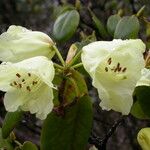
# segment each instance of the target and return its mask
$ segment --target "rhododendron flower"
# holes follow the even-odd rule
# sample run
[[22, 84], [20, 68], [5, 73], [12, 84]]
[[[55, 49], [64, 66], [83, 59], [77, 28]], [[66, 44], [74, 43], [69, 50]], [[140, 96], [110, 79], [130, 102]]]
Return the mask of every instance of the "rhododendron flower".
[[36, 57], [30, 58], [17, 63], [3, 62], [0, 66], [0, 90], [5, 91], [6, 93], [4, 97], [4, 104], [7, 111], [12, 112], [16, 111], [18, 108], [24, 111], [29, 111], [32, 113], [36, 113], [36, 116], [41, 119], [45, 119], [47, 115], [48, 114], [52, 111], [53, 105], [53, 89], [52, 91], [53, 86], [52, 81], [54, 77], [54, 69], [52, 61], [48, 60], [49, 59], [43, 56], [38, 56]]
[[20, 26], [17, 26], [13, 25], [8, 28], [7, 32], [2, 33], [0, 36], [0, 60], [3, 61], [17, 62], [25, 59], [37, 56], [45, 56], [51, 59], [54, 54], [55, 53], [52, 47], [54, 44], [50, 37], [44, 33], [36, 31], [32, 31]]
[[141, 75], [141, 71], [144, 67], [144, 64], [143, 53], [145, 50], [145, 45], [140, 39], [132, 40], [123, 40], [117, 39], [119, 40], [107, 41], [100, 41], [94, 42], [88, 45], [83, 47], [83, 51], [81, 56], [84, 67], [88, 73], [89, 73], [93, 80], [93, 86], [94, 86], [98, 89], [98, 93], [101, 100], [100, 107], [101, 105], [102, 109], [108, 110], [112, 109], [116, 111], [120, 112], [125, 115], [129, 113], [133, 102], [132, 95], [133, 92], [137, 82], [139, 79]]
[[149, 150], [150, 148], [150, 128], [144, 128], [140, 130], [138, 134], [137, 139], [142, 149], [143, 150]]
[[148, 69], [144, 68], [143, 70], [142, 68], [142, 74], [140, 80], [138, 81], [136, 86], [150, 86], [150, 69]]

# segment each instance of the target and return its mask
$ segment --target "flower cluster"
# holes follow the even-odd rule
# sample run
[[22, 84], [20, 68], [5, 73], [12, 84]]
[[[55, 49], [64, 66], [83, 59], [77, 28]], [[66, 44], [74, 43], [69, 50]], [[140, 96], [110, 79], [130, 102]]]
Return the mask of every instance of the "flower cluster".
[[[51, 38], [44, 33], [36, 31], [32, 31], [20, 26], [13, 26], [15, 25], [9, 27], [7, 31], [0, 35], [0, 61], [4, 61], [0, 66], [0, 90], [6, 92], [4, 99], [4, 103], [6, 110], [12, 112], [20, 109], [24, 111], [29, 111], [32, 113], [36, 113], [36, 116], [41, 119], [45, 119], [47, 115], [52, 111], [53, 107], [53, 89], [54, 87], [52, 82], [55, 75], [55, 72], [53, 64], [51, 60], [55, 53], [55, 45]], [[119, 40], [107, 41], [100, 41], [94, 42], [88, 45], [83, 47], [81, 57], [83, 65], [85, 69], [90, 75], [93, 81], [92, 85], [98, 89], [98, 93], [101, 100], [100, 106], [104, 109], [109, 110], [111, 109], [120, 112], [125, 115], [129, 114], [131, 107], [133, 103], [132, 95], [135, 88], [137, 86], [143, 85], [150, 86], [150, 71], [145, 68], [145, 62], [143, 56], [144, 51], [145, 53], [145, 45], [140, 39], [130, 40]]]
[[7, 111], [13, 112], [19, 109], [25, 111], [29, 111], [32, 113], [36, 113], [36, 116], [41, 119], [45, 119], [47, 115], [52, 111], [53, 107], [53, 86], [52, 82], [55, 73], [52, 61], [47, 58], [51, 58], [54, 54], [54, 50], [51, 48], [54, 44], [50, 37], [42, 32], [32, 31], [20, 26], [13, 26], [15, 25], [9, 27], [7, 31], [0, 35], [0, 60], [8, 62], [3, 62], [0, 66], [0, 90], [7, 92], [4, 97], [4, 104]]

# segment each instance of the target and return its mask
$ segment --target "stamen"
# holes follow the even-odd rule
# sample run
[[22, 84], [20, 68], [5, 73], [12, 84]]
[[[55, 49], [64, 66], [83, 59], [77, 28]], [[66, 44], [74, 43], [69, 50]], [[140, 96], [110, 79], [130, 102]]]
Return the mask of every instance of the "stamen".
[[19, 88], [22, 88], [22, 84], [19, 84]]
[[29, 78], [31, 75], [31, 73], [28, 73]]
[[21, 76], [18, 72], [16, 75], [19, 79]]
[[10, 86], [13, 86], [12, 82], [11, 84], [10, 82]]
[[108, 68], [106, 67], [105, 66], [105, 71], [108, 72]]
[[109, 61], [107, 61], [109, 65], [110, 65], [112, 61], [110, 57], [108, 60]]
[[13, 85], [17, 85], [17, 82], [16, 81], [12, 82], [15, 84]]
[[37, 81], [33, 81], [32, 84], [34, 85], [38, 83]]
[[30, 86], [27, 86], [26, 89], [30, 92], [31, 91]]
[[120, 66], [118, 69], [118, 72], [120, 72], [122, 68]]
[[127, 67], [123, 68], [122, 72], [124, 72], [128, 69], [126, 68]]
[[120, 67], [120, 63], [118, 63], [117, 66], [118, 70]]
[[22, 82], [26, 81], [24, 80], [26, 79], [22, 79]]

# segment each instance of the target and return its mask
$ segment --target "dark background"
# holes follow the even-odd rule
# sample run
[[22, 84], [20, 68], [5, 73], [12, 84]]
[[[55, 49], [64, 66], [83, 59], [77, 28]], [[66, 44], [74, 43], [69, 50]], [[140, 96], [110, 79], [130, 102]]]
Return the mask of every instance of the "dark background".
[[[20, 25], [30, 29], [35, 30], [41, 31], [46, 33], [52, 37], [52, 31], [54, 22], [59, 12], [59, 9], [65, 1], [55, 0], [0, 0], [0, 33], [4, 32], [11, 24]], [[87, 23], [87, 28], [83, 29], [84, 28], [80, 27], [79, 28], [74, 36], [67, 43], [59, 44], [58, 45], [60, 48], [63, 55], [65, 56], [70, 45], [75, 41], [80, 41], [79, 33], [82, 29], [85, 32], [90, 34], [92, 29], [91, 24], [91, 19], [87, 11], [86, 7], [90, 7], [101, 21], [105, 24], [109, 16], [118, 12], [118, 10], [122, 9], [126, 15], [130, 15], [135, 14], [143, 5], [147, 5], [144, 14], [149, 20], [150, 12], [150, 0], [90, 0], [81, 0], [82, 5], [85, 7], [80, 11], [81, 21]], [[136, 137], [139, 130], [143, 127], [149, 126], [150, 122], [146, 120], [139, 120], [130, 115], [125, 117], [121, 125], [117, 127], [116, 131], [114, 133], [110, 138], [107, 144], [107, 150], [141, 150], [137, 143]], [[108, 112], [106, 111], [102, 111], [99, 105], [99, 100], [97, 95], [97, 91], [89, 85], [90, 95], [93, 97], [94, 114], [93, 131], [95, 135], [100, 137], [104, 137], [116, 121], [122, 117], [120, 114], [112, 111]], [[22, 141], [26, 140], [30, 140], [39, 145], [39, 139], [41, 127], [42, 122], [34, 118], [36, 117], [26, 114], [22, 122], [15, 131], [18, 139]], [[1, 93], [0, 108], [0, 123], [2, 124], [5, 113], [2, 101], [3, 93]], [[146, 40], [145, 35], [144, 36], [145, 31], [144, 27], [141, 27], [141, 31], [139, 36], [144, 40]], [[76, 3], [72, 0], [69, 0], [65, 2], [68, 3], [73, 4]], [[102, 40], [101, 37], [96, 37], [100, 40]], [[86, 82], [89, 84], [89, 78]]]

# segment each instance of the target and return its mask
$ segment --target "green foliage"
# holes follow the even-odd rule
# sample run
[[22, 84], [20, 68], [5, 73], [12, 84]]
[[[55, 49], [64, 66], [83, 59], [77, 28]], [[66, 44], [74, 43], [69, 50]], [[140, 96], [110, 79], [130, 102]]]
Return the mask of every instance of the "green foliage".
[[[150, 104], [150, 87], [148, 86], [137, 86], [134, 92], [135, 101], [136, 99], [138, 104], [133, 104], [136, 106], [132, 107], [134, 108], [134, 110], [134, 112], [132, 109], [132, 114], [133, 112], [134, 116], [137, 116], [144, 119], [146, 116], [146, 118], [150, 118], [150, 108], [149, 110]], [[136, 107], [135, 109], [134, 107]]]
[[144, 113], [138, 101], [136, 101], [133, 105], [131, 110], [131, 114], [135, 117], [139, 119], [148, 119], [148, 118]]
[[91, 131], [92, 119], [92, 108], [91, 101], [89, 96], [86, 95], [81, 98], [73, 105], [69, 107], [64, 109], [64, 115], [60, 116], [55, 113], [54, 112], [50, 114], [44, 122], [43, 129], [42, 127], [41, 144], [41, 149], [46, 150], [61, 150], [59, 149], [66, 150], [84, 150], [87, 143]]
[[7, 112], [7, 114], [6, 114], [2, 128], [2, 132], [3, 138], [7, 138], [11, 132], [15, 127], [21, 120], [22, 119], [23, 113], [22, 111], [18, 111], [14, 112]]
[[120, 20], [117, 25], [116, 28], [114, 35], [114, 38], [117, 39], [136, 39], [138, 37], [139, 27], [140, 29], [139, 21], [137, 17], [133, 15], [134, 16], [128, 16], [124, 17], [121, 19]]
[[110, 35], [113, 36], [114, 36], [114, 33], [116, 29], [116, 27], [121, 18], [120, 16], [116, 14], [117, 15], [112, 15], [108, 18], [107, 23], [107, 29]]
[[14, 150], [14, 148], [13, 147], [10, 139], [3, 139], [2, 135], [2, 131], [0, 127], [0, 150], [6, 149], [7, 150]]
[[92, 19], [94, 23], [94, 25], [101, 37], [104, 38], [108, 37], [108, 35], [104, 25], [103, 24], [96, 16], [91, 10], [90, 11], [92, 18]]
[[56, 41], [63, 42], [64, 42], [71, 38], [75, 32], [79, 24], [79, 18], [80, 20], [79, 13], [75, 10], [69, 10], [65, 12], [60, 15], [56, 20], [54, 24], [53, 30], [53, 34]]

